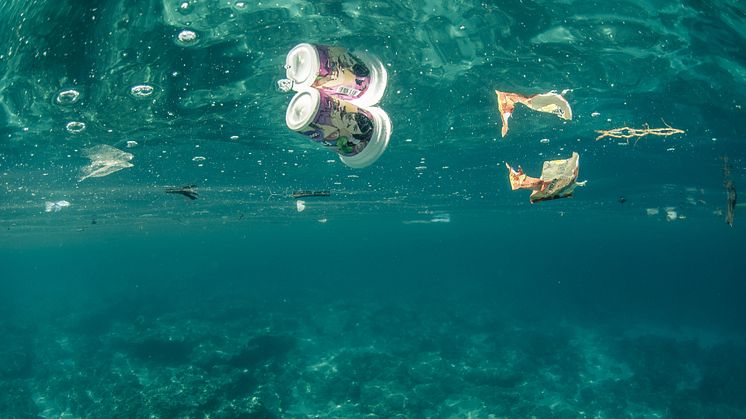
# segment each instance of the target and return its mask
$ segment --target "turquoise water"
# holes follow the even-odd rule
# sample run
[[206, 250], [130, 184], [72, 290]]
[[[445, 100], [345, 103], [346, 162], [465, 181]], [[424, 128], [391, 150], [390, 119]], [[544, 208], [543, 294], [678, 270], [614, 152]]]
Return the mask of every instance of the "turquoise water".
[[[0, 418], [204, 418], [427, 418], [727, 418], [746, 417], [746, 301], [743, 208], [736, 205], [733, 227], [726, 224], [727, 202], [723, 157], [727, 157], [734, 186], [744, 185], [746, 85], [746, 9], [741, 2], [654, 1], [582, 2], [372, 1], [368, 2], [191, 0], [7, 1], [0, 3], [0, 396]], [[358, 170], [345, 167], [333, 153], [288, 130], [283, 119], [291, 94], [276, 90], [288, 50], [304, 41], [374, 53], [387, 67], [390, 82], [381, 104], [395, 127], [388, 149], [373, 166]], [[537, 177], [545, 160], [568, 158], [573, 150], [580, 154], [580, 177], [589, 182], [571, 198], [530, 204], [527, 190], [510, 191], [505, 161]], [[530, 94], [565, 90], [574, 115], [571, 122], [517, 106], [503, 139], [494, 90]], [[80, 181], [87, 148], [105, 144], [133, 154], [130, 168]], [[671, 126], [686, 131], [674, 136], [595, 140], [598, 130]], [[329, 197], [306, 198], [302, 213], [291, 195], [296, 190], [330, 191]], [[199, 199], [164, 193], [166, 188], [194, 184]], [[46, 201], [71, 204], [46, 213]], [[147, 85], [150, 95], [131, 89]]]

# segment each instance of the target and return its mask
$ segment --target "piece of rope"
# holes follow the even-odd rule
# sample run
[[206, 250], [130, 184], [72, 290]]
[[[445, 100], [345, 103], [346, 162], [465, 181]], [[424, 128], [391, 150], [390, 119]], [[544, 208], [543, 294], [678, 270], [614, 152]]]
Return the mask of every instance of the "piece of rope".
[[666, 126], [665, 128], [651, 128], [647, 127], [640, 129], [625, 127], [617, 128], [609, 130], [596, 130], [596, 132], [600, 134], [596, 139], [596, 141], [600, 140], [606, 137], [619, 138], [627, 139], [629, 141], [630, 138], [637, 138], [636, 143], [641, 138], [648, 135], [665, 136], [669, 136], [677, 134], [685, 133], [685, 131], [680, 129], [674, 128], [664, 122]]

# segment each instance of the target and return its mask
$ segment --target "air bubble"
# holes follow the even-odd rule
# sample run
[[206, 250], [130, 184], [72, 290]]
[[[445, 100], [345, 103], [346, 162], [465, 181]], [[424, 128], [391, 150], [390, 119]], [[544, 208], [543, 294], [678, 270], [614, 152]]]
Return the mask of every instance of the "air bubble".
[[177, 36], [178, 42], [183, 45], [190, 45], [195, 44], [198, 38], [197, 33], [191, 30], [185, 29], [180, 32]]
[[59, 92], [55, 100], [56, 103], [63, 106], [68, 105], [72, 105], [78, 102], [81, 96], [80, 92], [74, 89], [67, 89]]
[[77, 134], [83, 132], [86, 128], [86, 124], [83, 122], [75, 121], [71, 121], [66, 124], [66, 130], [71, 133], [73, 134]]
[[152, 95], [154, 91], [154, 87], [149, 85], [139, 85], [133, 86], [130, 90], [130, 94], [135, 97], [139, 98], [143, 98], [148, 97]]

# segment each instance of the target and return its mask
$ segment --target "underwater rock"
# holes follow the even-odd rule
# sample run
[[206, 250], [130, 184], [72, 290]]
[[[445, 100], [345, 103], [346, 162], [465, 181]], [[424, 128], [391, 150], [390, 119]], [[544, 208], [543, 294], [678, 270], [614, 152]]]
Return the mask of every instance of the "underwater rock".
[[229, 359], [228, 364], [237, 367], [247, 368], [255, 366], [266, 361], [273, 360], [281, 357], [295, 347], [296, 343], [295, 339], [288, 336], [264, 335], [252, 338], [239, 352]]

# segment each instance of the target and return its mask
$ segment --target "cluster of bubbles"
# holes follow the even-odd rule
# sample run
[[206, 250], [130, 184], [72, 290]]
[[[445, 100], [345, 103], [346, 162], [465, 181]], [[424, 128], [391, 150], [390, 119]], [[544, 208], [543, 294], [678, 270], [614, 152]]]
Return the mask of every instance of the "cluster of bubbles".
[[188, 29], [183, 29], [177, 36], [177, 40], [179, 44], [184, 46], [191, 45], [195, 44], [198, 39], [197, 33], [193, 31]]
[[154, 92], [154, 87], [150, 85], [144, 84], [142, 85], [137, 85], [130, 88], [130, 93], [133, 97], [140, 98], [145, 98], [151, 96]]
[[81, 133], [86, 129], [86, 125], [84, 122], [76, 121], [71, 121], [66, 124], [66, 129], [69, 133], [73, 134], [77, 134]]
[[80, 100], [81, 96], [80, 92], [74, 89], [66, 89], [59, 92], [55, 100], [58, 105], [67, 106], [76, 104]]

